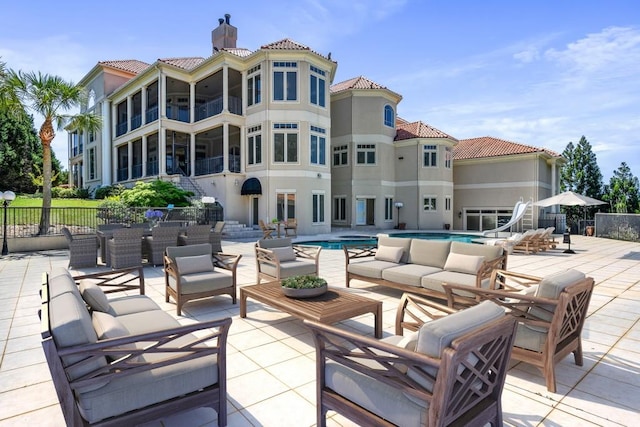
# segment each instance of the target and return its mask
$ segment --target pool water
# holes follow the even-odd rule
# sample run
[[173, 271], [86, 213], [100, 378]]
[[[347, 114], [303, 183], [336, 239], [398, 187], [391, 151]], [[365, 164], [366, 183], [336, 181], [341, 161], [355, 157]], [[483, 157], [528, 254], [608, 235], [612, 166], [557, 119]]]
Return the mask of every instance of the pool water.
[[[328, 240], [319, 240], [299, 242], [299, 244], [306, 245], [320, 246], [324, 249], [342, 249], [342, 245], [347, 244], [352, 244], [373, 245], [377, 244], [377, 237], [341, 236], [340, 238]], [[475, 235], [471, 235], [451, 233], [397, 233], [388, 235], [391, 237], [395, 237], [414, 238], [430, 240], [441, 240], [456, 241], [470, 243], [473, 239], [479, 237]]]

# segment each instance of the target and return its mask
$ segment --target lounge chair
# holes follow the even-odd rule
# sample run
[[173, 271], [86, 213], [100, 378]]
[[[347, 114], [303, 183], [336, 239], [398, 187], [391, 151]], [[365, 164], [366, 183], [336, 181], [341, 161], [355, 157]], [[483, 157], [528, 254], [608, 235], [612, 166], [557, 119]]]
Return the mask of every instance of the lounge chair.
[[524, 252], [525, 254], [536, 253], [540, 250], [540, 237], [542, 230], [540, 229], [533, 230], [527, 230], [522, 236], [519, 242], [513, 245], [512, 252]]
[[496, 246], [502, 246], [508, 254], [512, 254], [514, 246], [520, 243], [523, 237], [523, 233], [516, 233], [511, 236], [501, 239], [492, 239], [485, 241], [485, 245]]
[[552, 227], [547, 227], [541, 235], [540, 239], [541, 241], [541, 245], [545, 247], [547, 249], [554, 249], [557, 247], [557, 243], [558, 243], [553, 235], [554, 230], [555, 232], [555, 227], [551, 226]]

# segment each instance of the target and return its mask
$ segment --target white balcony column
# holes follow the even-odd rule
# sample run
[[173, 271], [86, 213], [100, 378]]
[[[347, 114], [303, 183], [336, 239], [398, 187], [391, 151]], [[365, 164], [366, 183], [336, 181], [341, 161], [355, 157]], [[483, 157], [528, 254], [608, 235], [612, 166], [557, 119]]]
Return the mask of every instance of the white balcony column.
[[142, 177], [146, 177], [147, 176], [147, 172], [148, 146], [147, 135], [143, 135], [142, 138]]
[[196, 152], [196, 134], [194, 133], [190, 133], [189, 159], [190, 163], [190, 176], [193, 177], [195, 176]]
[[246, 117], [246, 113], [248, 105], [247, 91], [248, 89], [247, 77], [247, 73], [248, 72], [244, 71], [241, 74], [241, 82], [242, 80], [241, 86], [242, 90], [241, 101], [242, 115]]
[[190, 85], [190, 95], [189, 99], [190, 111], [190, 123], [194, 123], [195, 121], [195, 104], [196, 90], [196, 86], [195, 82], [191, 82]]
[[166, 118], [166, 111], [167, 89], [167, 80], [166, 75], [160, 72], [160, 91], [159, 110], [158, 115], [159, 119]]
[[117, 132], [118, 120], [119, 120], [117, 112], [117, 106], [118, 105], [114, 104], [111, 106], [112, 112], [111, 116], [113, 119], [113, 123], [111, 124], [112, 128], [112, 134], [116, 139], [117, 137]]
[[83, 132], [83, 139], [86, 135], [86, 140], [83, 144], [82, 159], [82, 166], [81, 170], [82, 180], [82, 186], [84, 186], [87, 180], [88, 176], [88, 168], [85, 166], [88, 165], [88, 150], [86, 146], [86, 144], [88, 141], [88, 133]]
[[114, 161], [112, 165], [112, 175], [114, 178], [114, 182], [118, 182], [119, 181], [118, 172], [118, 151], [116, 147], [112, 147], [112, 157]]
[[[240, 129], [240, 153], [241, 159], [240, 164], [241, 168], [240, 173], [245, 173], [246, 172], [245, 167], [245, 163], [244, 159], [246, 159], [247, 154], [246, 149], [247, 151], [246, 136], [247, 130], [245, 126], [241, 126]], [[245, 107], [243, 104], [243, 112]], [[243, 91], [243, 93], [247, 93], [245, 92]]]
[[131, 181], [133, 174], [132, 175], [133, 164], [133, 144], [130, 140], [127, 144], [127, 179]]
[[[147, 102], [147, 87], [146, 85], [141, 87], [141, 126], [145, 125], [147, 122], [146, 118]], [[143, 171], [143, 175], [144, 177], [144, 173]]]
[[102, 122], [105, 124], [102, 127], [102, 133], [100, 142], [101, 152], [101, 166], [100, 170], [101, 176], [101, 185], [106, 186], [111, 185], [113, 181], [112, 180], [112, 148], [111, 150], [112, 141], [111, 137], [113, 128], [112, 117], [112, 108], [108, 100], [104, 100], [102, 103]]
[[229, 123], [225, 121], [223, 124], [223, 173], [229, 173], [229, 164], [230, 160], [229, 149]]
[[[551, 171], [551, 179], [552, 177], [551, 184], [552, 192], [551, 196], [553, 196], [557, 194], [557, 178], [558, 170], [556, 161], [554, 160], [551, 165], [552, 170]], [[558, 205], [554, 205], [552, 209], [554, 213], [558, 213], [559, 211], [559, 207]]]
[[229, 113], [228, 96], [229, 91], [228, 86], [228, 65], [224, 64], [223, 67], [223, 113]]
[[132, 121], [133, 105], [132, 96], [128, 94], [127, 99], [127, 128], [125, 131], [125, 133], [131, 130], [132, 128]]
[[159, 176], [166, 175], [166, 129], [160, 126], [159, 136], [158, 151], [159, 172]]

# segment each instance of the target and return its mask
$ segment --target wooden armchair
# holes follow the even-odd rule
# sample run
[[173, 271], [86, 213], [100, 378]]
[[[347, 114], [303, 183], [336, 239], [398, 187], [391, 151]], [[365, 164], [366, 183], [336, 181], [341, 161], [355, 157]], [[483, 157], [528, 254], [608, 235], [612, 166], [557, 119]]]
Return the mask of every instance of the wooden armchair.
[[67, 241], [69, 246], [69, 267], [77, 268], [82, 267], [96, 267], [97, 263], [97, 257], [98, 241], [96, 235], [77, 235], [73, 236], [67, 227], [62, 227], [61, 230]]
[[211, 243], [194, 245], [167, 247], [164, 258], [165, 284], [165, 301], [169, 302], [170, 297], [176, 301], [177, 315], [181, 315], [182, 306], [189, 301], [214, 296], [227, 294], [231, 296], [233, 305], [236, 303], [236, 285], [237, 281], [236, 274], [237, 266], [242, 255], [236, 255], [220, 253], [212, 254]]
[[361, 336], [332, 326], [306, 321], [312, 332], [316, 346], [317, 386], [317, 426], [326, 426], [326, 411], [333, 410], [361, 425], [389, 426], [393, 425], [410, 426], [483, 425], [490, 423], [495, 426], [502, 426], [501, 398], [515, 329], [516, 321], [495, 304], [487, 302], [426, 323], [419, 330], [415, 339], [399, 340], [394, 336], [379, 340]]
[[[555, 365], [572, 352], [576, 365], [582, 366], [583, 362], [581, 335], [594, 284], [593, 279], [576, 270], [569, 270], [541, 278], [507, 271], [497, 271], [492, 279], [497, 289], [478, 289], [468, 290], [482, 300], [489, 300], [506, 308], [508, 313], [519, 322], [511, 358], [534, 365], [541, 370], [546, 382], [547, 389], [552, 392], [556, 392]], [[455, 285], [445, 285], [447, 296], [452, 297], [451, 292], [459, 287]]]
[[292, 236], [296, 237], [297, 235], [297, 220], [294, 218], [288, 218], [284, 226], [285, 236], [285, 237]]
[[259, 224], [260, 228], [263, 233], [263, 239], [272, 239], [273, 237], [272, 235], [275, 230], [276, 232], [276, 229], [272, 227], [266, 225], [263, 220], [259, 220]]
[[257, 242], [255, 246], [257, 273], [257, 283], [260, 284], [262, 280], [271, 281], [277, 280], [298, 275], [319, 275], [319, 258], [321, 247], [317, 246], [303, 245], [293, 245], [290, 238], [283, 238], [281, 239], [262, 239]]

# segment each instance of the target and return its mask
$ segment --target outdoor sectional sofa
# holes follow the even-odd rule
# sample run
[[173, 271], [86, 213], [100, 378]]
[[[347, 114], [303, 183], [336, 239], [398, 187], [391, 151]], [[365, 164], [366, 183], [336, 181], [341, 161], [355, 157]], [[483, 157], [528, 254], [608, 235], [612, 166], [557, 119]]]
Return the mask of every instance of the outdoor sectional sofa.
[[[67, 426], [106, 425], [136, 425], [191, 408], [212, 407], [217, 413], [219, 426], [226, 426], [226, 344], [231, 318], [183, 325], [144, 294], [144, 281], [142, 268], [133, 268], [73, 277], [63, 267], [45, 275], [41, 292], [42, 345]], [[139, 294], [107, 298], [105, 294], [137, 289]]]
[[[343, 245], [346, 259], [346, 286], [350, 287], [350, 281], [355, 279], [403, 290], [403, 291], [443, 300], [447, 298], [443, 284], [449, 283], [479, 288], [488, 288], [493, 270], [507, 270], [507, 252], [500, 246], [490, 246], [453, 241], [379, 236], [377, 245]], [[461, 296], [471, 296], [463, 291], [458, 291]]]

